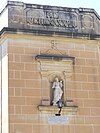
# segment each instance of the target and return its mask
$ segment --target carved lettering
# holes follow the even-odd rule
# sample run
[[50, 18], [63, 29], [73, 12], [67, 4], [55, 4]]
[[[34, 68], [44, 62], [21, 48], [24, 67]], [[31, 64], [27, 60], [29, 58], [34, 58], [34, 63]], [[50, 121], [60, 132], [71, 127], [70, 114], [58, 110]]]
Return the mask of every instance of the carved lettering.
[[46, 18], [59, 19], [59, 13], [58, 12], [46, 11]]
[[70, 28], [76, 28], [75, 22], [73, 21], [71, 21], [67, 20], [69, 21], [65, 20], [56, 19], [52, 19], [48, 18], [50, 19], [37, 18], [27, 17], [27, 21], [26, 19], [28, 25], [36, 25], [49, 26], [59, 27]]

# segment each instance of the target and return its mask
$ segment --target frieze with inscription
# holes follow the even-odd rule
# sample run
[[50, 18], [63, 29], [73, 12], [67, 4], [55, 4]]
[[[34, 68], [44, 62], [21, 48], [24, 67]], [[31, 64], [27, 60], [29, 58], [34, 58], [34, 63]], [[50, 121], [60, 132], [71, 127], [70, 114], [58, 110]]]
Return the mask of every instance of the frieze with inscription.
[[37, 25], [50, 26], [58, 27], [71, 28], [76, 28], [77, 27], [73, 22], [73, 21], [62, 20], [56, 19], [49, 19], [35, 18], [30, 18], [32, 17], [29, 18], [28, 16], [27, 20], [27, 24], [30, 25]]
[[[77, 28], [77, 23], [76, 25], [77, 20], [77, 16], [76, 16], [73, 14], [66, 13], [62, 12], [46, 11], [42, 12], [42, 15], [41, 12], [39, 17], [33, 14], [32, 16], [29, 15], [32, 14], [30, 11], [28, 11], [26, 17], [26, 23], [29, 25], [35, 25], [50, 26], [58, 27], [69, 28], [75, 28], [73, 29]], [[71, 16], [74, 16], [74, 19], [72, 19], [73, 17]], [[41, 16], [44, 15], [44, 18]], [[33, 12], [34, 14], [34, 11]], [[62, 16], [64, 17], [61, 17]]]
[[91, 33], [100, 34], [100, 18], [98, 14], [92, 9], [84, 8], [72, 8], [51, 6], [39, 5], [22, 3], [20, 2], [8, 1], [8, 27], [13, 28], [32, 29], [38, 30], [55, 31], [67, 32], [84, 33]]

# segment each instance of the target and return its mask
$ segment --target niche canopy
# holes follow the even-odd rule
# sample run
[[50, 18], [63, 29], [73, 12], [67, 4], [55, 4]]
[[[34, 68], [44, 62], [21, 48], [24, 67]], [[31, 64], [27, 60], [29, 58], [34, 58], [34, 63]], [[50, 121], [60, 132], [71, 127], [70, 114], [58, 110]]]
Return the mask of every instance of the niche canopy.
[[59, 76], [63, 78], [64, 77], [71, 77], [71, 76], [73, 72], [73, 68], [75, 60], [75, 57], [70, 56], [61, 54], [38, 54], [40, 55], [36, 55], [35, 58], [40, 64], [40, 69], [41, 67], [40, 72], [41, 74], [48, 77], [49, 78], [52, 79], [52, 77], [49, 77], [47, 76], [54, 75], [58, 75], [59, 78]]
[[66, 55], [60, 55], [46, 54], [38, 54], [40, 55], [36, 55], [35, 59], [36, 57], [36, 60], [43, 60], [54, 61], [52, 60], [57, 61], [72, 61], [74, 64], [75, 57], [70, 56]]

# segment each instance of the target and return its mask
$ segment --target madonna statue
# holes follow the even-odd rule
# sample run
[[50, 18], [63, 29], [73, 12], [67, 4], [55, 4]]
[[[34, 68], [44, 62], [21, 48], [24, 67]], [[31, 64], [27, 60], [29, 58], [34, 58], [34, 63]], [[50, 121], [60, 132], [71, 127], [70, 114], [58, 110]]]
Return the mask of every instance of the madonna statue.
[[58, 81], [60, 80], [56, 77], [54, 82], [53, 83], [52, 88], [54, 89], [53, 93], [54, 92], [53, 102], [52, 100], [53, 105], [57, 105], [57, 102], [62, 98], [63, 90], [62, 89], [63, 85], [63, 81], [62, 80]]

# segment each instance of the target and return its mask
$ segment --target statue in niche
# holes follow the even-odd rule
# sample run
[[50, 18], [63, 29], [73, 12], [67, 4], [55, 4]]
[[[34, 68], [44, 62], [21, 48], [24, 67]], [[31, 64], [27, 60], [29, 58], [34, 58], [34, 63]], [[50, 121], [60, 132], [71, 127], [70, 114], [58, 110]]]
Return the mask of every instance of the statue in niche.
[[53, 105], [57, 105], [57, 102], [62, 98], [63, 92], [62, 88], [63, 86], [63, 81], [58, 79], [58, 77], [56, 77], [54, 83], [53, 81], [52, 89], [54, 89], [53, 94], [53, 102], [52, 100]]

